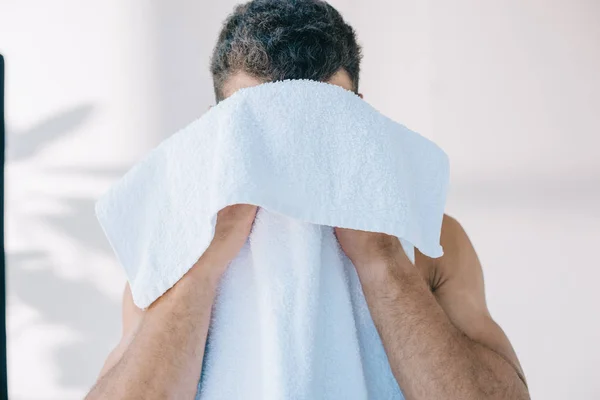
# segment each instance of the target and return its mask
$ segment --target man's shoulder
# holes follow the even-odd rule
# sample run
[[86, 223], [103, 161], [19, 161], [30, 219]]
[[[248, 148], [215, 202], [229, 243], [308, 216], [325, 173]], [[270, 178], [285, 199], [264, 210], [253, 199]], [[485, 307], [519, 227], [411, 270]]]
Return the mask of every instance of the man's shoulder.
[[431, 258], [424, 255], [417, 250], [415, 260], [433, 291], [450, 278], [467, 273], [464, 269], [472, 265], [473, 257], [476, 257], [472, 244], [463, 227], [457, 219], [447, 214], [444, 214], [441, 228], [440, 243], [444, 252], [443, 256], [436, 258]]
[[444, 250], [444, 255], [440, 258], [447, 257], [457, 257], [462, 249], [472, 247], [471, 243], [464, 228], [457, 219], [447, 214], [444, 214], [442, 224], [441, 231], [440, 242]]

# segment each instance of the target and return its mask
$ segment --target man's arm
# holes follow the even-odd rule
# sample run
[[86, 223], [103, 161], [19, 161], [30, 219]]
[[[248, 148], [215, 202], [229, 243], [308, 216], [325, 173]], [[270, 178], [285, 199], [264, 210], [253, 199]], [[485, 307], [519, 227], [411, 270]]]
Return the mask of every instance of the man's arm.
[[506, 400], [529, 399], [527, 386], [516, 356], [505, 334], [492, 319], [486, 307], [481, 267], [474, 250], [465, 232], [455, 220], [445, 217], [442, 229], [442, 243], [445, 253], [442, 258], [435, 260], [441, 279], [434, 294], [418, 269], [420, 263], [434, 261], [417, 252], [415, 267], [404, 252], [397, 238], [382, 234], [336, 228], [336, 234], [342, 247], [356, 267], [370, 311], [383, 343], [393, 372], [407, 400], [434, 399], [501, 399]]
[[219, 211], [214, 238], [209, 247], [194, 266], [168, 291], [143, 312], [134, 305], [127, 287], [124, 296], [124, 334], [121, 342], [108, 358], [97, 382], [85, 399], [194, 399], [199, 380], [212, 307], [219, 279], [229, 263], [238, 253], [248, 236], [256, 213], [256, 206], [234, 205]]
[[126, 283], [122, 299], [122, 334], [121, 339], [117, 346], [113, 349], [107, 358], [99, 374], [99, 379], [103, 377], [110, 369], [116, 365], [133, 339], [138, 329], [144, 314], [144, 311], [136, 306], [133, 301], [132, 295], [129, 283]]

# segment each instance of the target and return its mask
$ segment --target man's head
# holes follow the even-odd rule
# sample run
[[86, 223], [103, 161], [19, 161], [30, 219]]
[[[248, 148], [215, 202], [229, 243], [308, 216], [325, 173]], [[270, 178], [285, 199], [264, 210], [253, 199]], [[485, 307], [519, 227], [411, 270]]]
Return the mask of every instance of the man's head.
[[264, 82], [288, 79], [310, 79], [335, 84], [358, 93], [358, 88], [361, 54], [361, 49], [356, 40], [355, 32], [332, 6], [321, 0], [253, 0], [244, 4], [238, 5], [224, 23], [212, 56], [210, 68], [213, 76], [215, 93], [217, 102], [226, 98], [241, 88], [257, 85]]

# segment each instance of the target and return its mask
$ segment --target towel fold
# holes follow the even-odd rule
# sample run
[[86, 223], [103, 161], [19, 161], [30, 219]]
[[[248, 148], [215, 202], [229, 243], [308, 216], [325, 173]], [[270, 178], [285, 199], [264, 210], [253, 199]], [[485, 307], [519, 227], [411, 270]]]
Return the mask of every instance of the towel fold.
[[197, 399], [403, 399], [401, 391], [393, 377], [381, 341], [374, 326], [353, 265], [340, 248], [333, 232], [333, 226], [385, 233], [399, 237], [408, 257], [414, 262], [414, 247], [432, 258], [443, 255], [439, 242], [448, 181], [448, 160], [446, 154], [432, 142], [388, 118], [353, 93], [335, 85], [307, 80], [288, 80], [242, 89], [163, 142], [123, 177], [96, 203], [96, 214], [130, 282], [135, 305], [144, 309], [175, 284], [192, 266], [212, 241], [218, 211], [231, 204], [246, 203], [260, 206], [250, 237], [223, 277], [214, 307]]

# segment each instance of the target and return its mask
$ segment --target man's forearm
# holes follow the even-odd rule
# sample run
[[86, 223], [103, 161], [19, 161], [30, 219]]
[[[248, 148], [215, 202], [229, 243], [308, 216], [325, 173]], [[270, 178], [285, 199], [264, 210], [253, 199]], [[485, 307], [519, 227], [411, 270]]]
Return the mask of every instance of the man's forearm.
[[364, 265], [357, 269], [369, 308], [384, 345], [392, 370], [407, 400], [434, 399], [528, 399], [527, 389], [515, 370], [506, 360], [490, 349], [470, 339], [455, 327], [439, 305], [415, 266], [406, 261], [391, 260], [375, 265]]
[[154, 303], [145, 313], [137, 332], [118, 363], [101, 378], [88, 395], [86, 399], [177, 399], [194, 398], [200, 375], [211, 311], [222, 266], [208, 265], [208, 261], [202, 259], [172, 288]]

